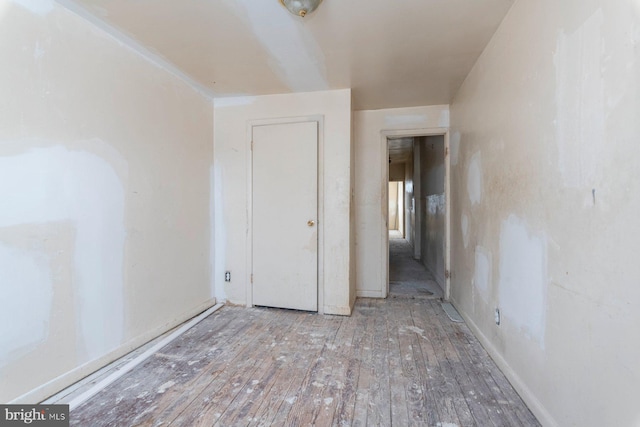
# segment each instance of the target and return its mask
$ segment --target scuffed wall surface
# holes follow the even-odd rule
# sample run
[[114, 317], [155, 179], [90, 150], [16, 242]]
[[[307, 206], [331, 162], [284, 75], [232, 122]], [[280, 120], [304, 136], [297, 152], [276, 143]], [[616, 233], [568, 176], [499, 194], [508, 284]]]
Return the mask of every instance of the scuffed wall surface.
[[449, 105], [444, 105], [419, 107], [375, 110], [354, 111], [355, 174], [356, 255], [356, 288], [359, 296], [368, 297], [386, 297], [387, 278], [386, 274], [387, 246], [387, 200], [384, 200], [387, 183], [387, 174], [384, 168], [388, 167], [386, 141], [381, 133], [389, 131], [416, 131], [420, 134], [429, 129], [435, 129], [444, 133], [449, 125]]
[[414, 170], [413, 163], [414, 161], [412, 153], [405, 165], [405, 173], [404, 184], [405, 194], [404, 198], [405, 220], [405, 238], [409, 243], [413, 244], [414, 238], [414, 224], [415, 220], [414, 205], [414, 191], [413, 178]]
[[350, 135], [350, 175], [349, 222], [349, 239], [350, 243], [349, 256], [349, 284], [350, 306], [352, 312], [357, 297], [356, 290], [356, 273], [355, 255], [356, 251], [355, 242], [355, 172], [355, 147], [354, 138], [353, 115], [353, 93], [351, 93], [351, 105], [350, 126], [351, 130]]
[[[249, 147], [252, 123], [295, 118], [323, 118], [320, 127], [319, 170], [322, 174], [320, 194], [324, 196], [318, 205], [324, 220], [319, 245], [322, 252], [319, 256], [319, 303], [326, 314], [350, 314], [353, 301], [351, 247], [351, 211], [352, 207], [351, 158], [351, 90], [335, 90], [293, 94], [215, 99], [214, 187], [212, 193], [216, 207], [215, 218], [215, 251], [216, 255], [214, 279], [217, 297], [227, 299], [230, 303], [245, 304], [251, 299], [248, 293], [251, 269], [248, 257], [251, 247], [248, 237], [249, 212], [251, 197], [248, 181], [251, 168]], [[232, 271], [232, 282], [224, 282], [224, 271]], [[282, 153], [283, 162], [288, 160], [286, 153]]]
[[393, 163], [389, 165], [389, 181], [403, 181], [405, 177], [405, 173], [406, 165], [405, 163]]
[[[452, 296], [458, 308], [465, 314], [542, 422], [548, 425], [568, 426], [639, 425], [640, 341], [636, 338], [640, 329], [640, 221], [640, 171], [638, 167], [640, 131], [640, 5], [636, 0], [551, 1], [519, 1], [515, 4], [452, 103], [451, 161], [452, 165]], [[501, 308], [501, 326], [494, 324], [494, 308]]]
[[422, 145], [420, 150], [421, 166], [421, 191], [420, 202], [422, 211], [421, 242], [421, 259], [426, 268], [432, 273], [443, 290], [445, 286], [445, 218], [446, 213], [445, 192], [445, 149], [444, 136], [430, 136], [419, 138]]
[[212, 157], [213, 119], [212, 104], [191, 88], [52, 1], [5, 1], [0, 1], [0, 115], [0, 333], [0, 401], [7, 402], [41, 387], [29, 395], [28, 402], [40, 399], [82, 376], [82, 367], [119, 352], [209, 302], [212, 297], [209, 268], [209, 169]]

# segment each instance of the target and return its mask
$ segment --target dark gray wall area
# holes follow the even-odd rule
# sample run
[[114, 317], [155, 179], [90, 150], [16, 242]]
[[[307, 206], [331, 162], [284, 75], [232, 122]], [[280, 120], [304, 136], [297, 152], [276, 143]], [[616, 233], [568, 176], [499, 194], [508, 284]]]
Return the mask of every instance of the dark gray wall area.
[[421, 221], [421, 261], [433, 274], [441, 287], [444, 287], [445, 279], [444, 253], [445, 241], [445, 169], [444, 136], [429, 136], [420, 138], [420, 178], [421, 182], [420, 189], [420, 206], [422, 210]]

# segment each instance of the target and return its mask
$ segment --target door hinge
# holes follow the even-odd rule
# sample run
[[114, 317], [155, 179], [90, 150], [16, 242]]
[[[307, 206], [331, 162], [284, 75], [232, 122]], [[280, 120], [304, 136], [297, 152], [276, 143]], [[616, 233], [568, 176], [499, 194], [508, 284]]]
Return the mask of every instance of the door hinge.
[[447, 279], [451, 278], [451, 272], [449, 270], [445, 270], [445, 278]]
[[250, 281], [253, 285], [253, 274], [252, 273], [250, 277]]
[[253, 151], [254, 143], [253, 139], [251, 142], [251, 149], [250, 147], [251, 151]]

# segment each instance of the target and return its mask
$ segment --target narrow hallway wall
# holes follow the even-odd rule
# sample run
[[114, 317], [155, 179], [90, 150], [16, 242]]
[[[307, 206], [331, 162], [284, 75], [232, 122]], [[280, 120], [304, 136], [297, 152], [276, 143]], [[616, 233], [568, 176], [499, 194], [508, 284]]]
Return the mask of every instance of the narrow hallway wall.
[[[451, 161], [452, 165], [452, 299], [544, 425], [569, 426], [639, 426], [640, 342], [637, 338], [640, 327], [640, 220], [640, 167], [640, 4], [637, 0], [537, 1], [517, 0], [452, 103]], [[502, 321], [498, 327], [494, 320], [494, 310], [499, 307]]]
[[414, 225], [415, 217], [413, 205], [414, 192], [413, 175], [413, 155], [412, 153], [405, 165], [405, 172], [404, 187], [405, 191], [404, 198], [405, 220], [405, 239], [413, 246], [414, 238]]
[[419, 138], [421, 145], [420, 153], [421, 171], [421, 189], [420, 202], [422, 211], [421, 240], [421, 259], [426, 268], [431, 272], [440, 286], [444, 291], [445, 283], [445, 217], [446, 213], [445, 192], [445, 157], [444, 136], [428, 136]]

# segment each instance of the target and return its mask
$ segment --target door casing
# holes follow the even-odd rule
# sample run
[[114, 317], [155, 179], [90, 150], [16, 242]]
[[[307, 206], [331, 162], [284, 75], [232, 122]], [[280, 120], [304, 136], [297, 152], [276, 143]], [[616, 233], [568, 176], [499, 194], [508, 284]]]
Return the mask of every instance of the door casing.
[[[450, 157], [450, 140], [448, 128], [424, 128], [426, 129], [386, 130], [381, 131], [381, 141], [380, 145], [382, 164], [383, 178], [385, 183], [389, 182], [388, 160], [389, 156], [388, 137], [410, 137], [433, 136], [443, 135], [445, 147], [445, 207], [446, 211], [445, 220], [445, 247], [444, 251], [445, 273], [445, 280], [444, 299], [448, 301], [450, 299], [451, 283], [451, 256], [450, 258], [451, 238], [450, 232], [451, 226], [451, 197], [450, 174], [451, 170]], [[382, 227], [379, 231], [383, 247], [382, 250], [385, 259], [381, 263], [381, 276], [384, 281], [380, 288], [383, 292], [385, 299], [389, 293], [389, 242], [388, 219], [388, 208], [383, 204], [381, 211], [383, 216]], [[382, 185], [383, 192], [382, 200], [385, 205], [388, 199], [388, 185]]]

